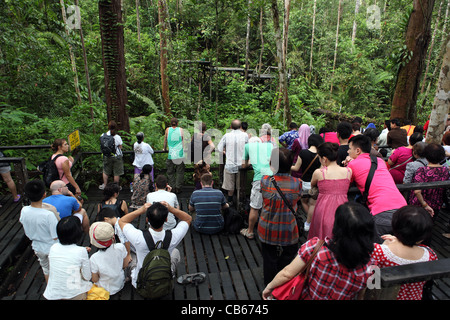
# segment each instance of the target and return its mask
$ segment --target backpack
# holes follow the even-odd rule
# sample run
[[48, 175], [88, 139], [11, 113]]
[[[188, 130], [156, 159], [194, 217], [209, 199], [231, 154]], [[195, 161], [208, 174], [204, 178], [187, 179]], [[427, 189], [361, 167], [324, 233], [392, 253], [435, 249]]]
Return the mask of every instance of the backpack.
[[155, 299], [163, 297], [171, 293], [173, 289], [173, 279], [171, 267], [171, 258], [168, 250], [172, 236], [171, 230], [166, 230], [164, 241], [159, 241], [155, 244], [149, 230], [145, 230], [143, 233], [145, 240], [150, 251], [146, 256], [143, 262], [142, 267], [139, 271], [137, 279], [136, 290], [143, 298], [151, 299]]
[[243, 216], [239, 213], [238, 213], [236, 209], [230, 207], [223, 210], [224, 216], [224, 231], [225, 233], [234, 234], [239, 234], [241, 229], [244, 225], [244, 220]]
[[100, 137], [100, 142], [101, 152], [106, 156], [114, 156], [115, 154], [116, 149], [115, 146], [115, 141], [114, 136], [105, 134], [104, 132]]
[[[46, 186], [50, 187], [51, 183], [56, 180], [60, 180], [62, 177], [59, 176], [59, 173], [56, 165], [55, 162], [58, 157], [63, 156], [61, 154], [57, 155], [52, 159], [50, 156], [50, 159], [42, 163], [38, 166], [38, 170], [42, 172], [43, 174], [43, 180]], [[64, 172], [63, 175], [64, 177]]]

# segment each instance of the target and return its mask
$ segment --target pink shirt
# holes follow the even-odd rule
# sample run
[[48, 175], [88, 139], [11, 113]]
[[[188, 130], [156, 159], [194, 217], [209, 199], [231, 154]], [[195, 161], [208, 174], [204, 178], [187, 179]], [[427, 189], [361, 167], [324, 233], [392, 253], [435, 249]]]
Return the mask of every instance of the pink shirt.
[[[62, 166], [65, 161], [68, 161], [68, 158], [65, 156], [61, 156], [56, 159], [55, 163], [59, 173], [60, 179], [67, 184], [69, 183], [69, 182], [65, 174], [63, 175], [64, 172]], [[69, 161], [69, 168], [73, 167], [72, 166], [72, 162]], [[53, 155], [52, 158], [53, 159], [56, 155]]]
[[[389, 210], [401, 208], [407, 204], [405, 199], [396, 186], [391, 175], [388, 170], [386, 165], [383, 159], [377, 157], [378, 162], [378, 166], [373, 178], [368, 196], [368, 204], [370, 211], [373, 215]], [[365, 184], [370, 168], [371, 163], [370, 160], [370, 155], [367, 153], [363, 153], [353, 160], [349, 162], [348, 166], [352, 171], [352, 179], [360, 191], [364, 191]]]

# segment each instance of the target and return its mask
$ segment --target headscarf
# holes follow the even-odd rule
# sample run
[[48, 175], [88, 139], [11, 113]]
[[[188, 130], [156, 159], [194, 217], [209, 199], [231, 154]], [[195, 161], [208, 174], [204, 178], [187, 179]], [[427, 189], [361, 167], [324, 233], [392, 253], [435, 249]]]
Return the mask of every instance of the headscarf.
[[298, 140], [300, 145], [302, 149], [308, 149], [308, 139], [311, 134], [310, 126], [306, 124], [302, 124], [299, 129], [298, 132], [299, 137]]

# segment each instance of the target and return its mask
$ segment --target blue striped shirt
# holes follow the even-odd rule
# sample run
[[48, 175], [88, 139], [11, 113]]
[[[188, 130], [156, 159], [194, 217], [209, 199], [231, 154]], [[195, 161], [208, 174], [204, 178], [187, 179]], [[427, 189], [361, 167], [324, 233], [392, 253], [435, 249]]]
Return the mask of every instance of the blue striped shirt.
[[226, 200], [223, 194], [220, 190], [214, 189], [211, 187], [206, 187], [199, 190], [195, 190], [191, 196], [189, 204], [196, 209], [196, 217], [193, 223], [194, 228], [199, 232], [209, 234], [213, 234], [222, 231], [224, 226], [224, 219], [221, 212], [222, 206], [226, 204]]

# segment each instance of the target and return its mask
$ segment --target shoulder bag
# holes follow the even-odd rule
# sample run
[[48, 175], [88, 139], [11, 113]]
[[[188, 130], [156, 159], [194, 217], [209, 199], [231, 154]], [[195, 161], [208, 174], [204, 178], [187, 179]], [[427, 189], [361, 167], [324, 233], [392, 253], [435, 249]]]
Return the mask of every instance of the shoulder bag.
[[316, 245], [312, 254], [303, 268], [298, 275], [294, 277], [289, 281], [279, 286], [272, 291], [272, 295], [275, 299], [280, 300], [299, 300], [307, 279], [308, 277], [311, 265], [315, 257], [324, 244], [325, 240], [320, 240]]
[[375, 171], [377, 168], [378, 163], [377, 162], [377, 157], [375, 156], [370, 156], [371, 162], [371, 166], [366, 181], [364, 191], [361, 196], [355, 199], [355, 201], [361, 204], [367, 208], [370, 211], [367, 204], [368, 195], [370, 187]]
[[271, 175], [270, 180], [277, 190], [279, 194], [282, 198], [285, 203], [293, 214], [296, 220], [299, 233], [300, 235], [303, 231], [303, 228], [302, 230], [303, 224], [303, 220], [300, 216], [294, 209], [292, 206], [292, 204], [288, 201], [286, 197], [281, 190], [276, 182], [275, 177]]

